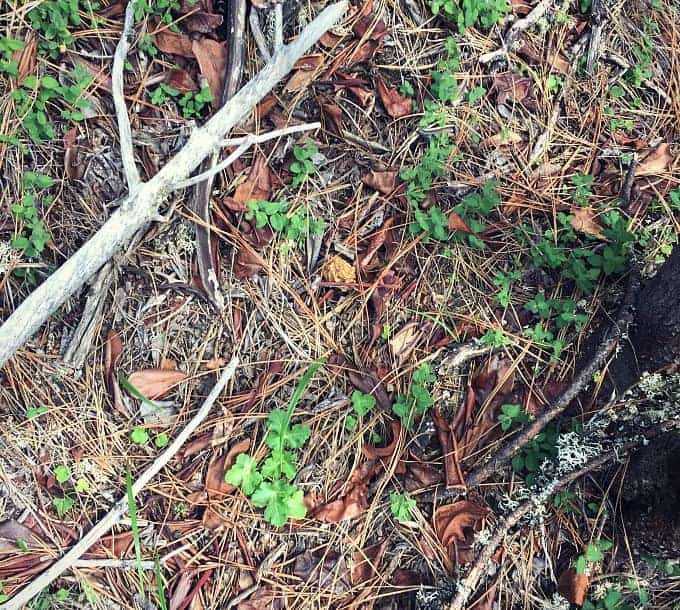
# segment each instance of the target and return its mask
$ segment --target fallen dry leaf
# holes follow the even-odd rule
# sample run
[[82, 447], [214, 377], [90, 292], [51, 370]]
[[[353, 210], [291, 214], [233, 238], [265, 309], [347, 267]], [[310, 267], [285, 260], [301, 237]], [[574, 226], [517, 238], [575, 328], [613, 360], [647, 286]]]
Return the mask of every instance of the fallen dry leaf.
[[200, 38], [202, 39], [192, 41], [191, 49], [199, 65], [201, 73], [206, 79], [209, 85], [212, 96], [212, 104], [213, 108], [217, 108], [220, 101], [224, 79], [225, 67], [227, 58], [227, 54], [225, 46], [218, 42], [208, 38]]
[[674, 162], [674, 158], [670, 151], [670, 144], [666, 143], [660, 143], [638, 164], [635, 170], [635, 176], [657, 175], [668, 171]]
[[308, 550], [296, 557], [293, 574], [304, 582], [313, 584], [316, 590], [337, 595], [343, 595], [351, 589], [351, 584], [349, 580], [349, 570], [345, 558], [333, 552], [328, 552], [318, 556]]
[[460, 215], [453, 211], [449, 213], [448, 222], [448, 229], [451, 231], [459, 231], [467, 233], [471, 233], [472, 232], [470, 228]]
[[389, 339], [389, 346], [392, 353], [400, 366], [407, 360], [423, 337], [422, 330], [422, 325], [415, 321], [408, 323], [398, 332]]
[[603, 227], [597, 219], [595, 211], [590, 208], [586, 208], [578, 206], [572, 206], [570, 210], [571, 216], [570, 223], [575, 230], [603, 239], [604, 237], [602, 231]]
[[164, 29], [154, 34], [154, 43], [157, 48], [164, 53], [177, 55], [188, 58], [194, 58], [194, 53], [192, 49], [192, 41], [188, 36], [172, 32], [168, 29]]
[[76, 180], [81, 179], [85, 171], [85, 167], [82, 161], [81, 148], [77, 143], [78, 127], [75, 126], [65, 132], [63, 139], [64, 149], [64, 165], [66, 176], [72, 180]]
[[495, 76], [492, 87], [497, 93], [497, 100], [498, 104], [505, 104], [508, 100], [512, 102], [519, 103], [523, 101], [528, 95], [533, 81], [528, 77], [512, 73]]
[[246, 279], [254, 277], [263, 267], [261, 260], [256, 254], [247, 249], [239, 249], [235, 259], [233, 271], [235, 276], [240, 279]]
[[314, 79], [318, 70], [323, 64], [323, 56], [319, 53], [302, 57], [295, 63], [295, 70], [285, 86], [284, 91], [298, 92], [306, 89]]
[[186, 70], [178, 69], [168, 70], [165, 76], [165, 83], [181, 92], [194, 91], [198, 91], [198, 86], [190, 74]]
[[104, 366], [105, 382], [110, 394], [115, 409], [120, 412], [126, 411], [123, 403], [119, 386], [117, 382], [118, 368], [122, 351], [122, 342], [118, 333], [114, 330], [110, 330], [108, 334], [105, 346], [105, 359]]
[[376, 190], [385, 195], [388, 195], [395, 190], [399, 173], [397, 170], [392, 170], [380, 171], [372, 170], [370, 173], [362, 177], [362, 182], [368, 186]]
[[174, 386], [188, 378], [188, 375], [182, 371], [176, 370], [154, 369], [143, 369], [129, 375], [129, 382], [141, 393], [147, 398], [151, 400], [161, 398]]
[[272, 187], [271, 171], [267, 162], [267, 158], [263, 154], [259, 154], [255, 158], [252, 165], [247, 179], [238, 185], [233, 195], [232, 199], [237, 205], [241, 206], [244, 211], [248, 209], [247, 206], [248, 202], [254, 200], [267, 200], [271, 197]]
[[352, 558], [353, 566], [351, 574], [351, 581], [354, 586], [370, 580], [378, 574], [381, 561], [387, 546], [387, 539], [380, 543], [355, 551]]
[[353, 265], [349, 263], [339, 255], [335, 255], [330, 260], [323, 268], [323, 275], [327, 282], [346, 284], [356, 282], [356, 271]]
[[364, 456], [371, 460], [385, 459], [387, 462], [394, 455], [400, 441], [402, 429], [402, 427], [399, 421], [391, 421], [390, 425], [392, 436], [392, 440], [390, 444], [384, 447], [377, 447], [367, 444], [362, 446], [362, 452]]
[[440, 542], [448, 551], [448, 555], [452, 562], [461, 564], [469, 562], [473, 556], [474, 533], [480, 530], [483, 519], [488, 513], [488, 509], [468, 500], [462, 500], [449, 505], [442, 506], [436, 510], [433, 519], [435, 532]]
[[327, 126], [337, 135], [340, 135], [344, 129], [344, 124], [342, 111], [336, 102], [329, 101], [321, 104], [322, 115]]
[[578, 574], [574, 568], [569, 568], [560, 575], [558, 583], [558, 591], [560, 595], [570, 602], [579, 606], [583, 605], [585, 601], [589, 585], [590, 577], [586, 574]]
[[38, 38], [32, 31], [28, 35], [23, 49], [12, 54], [12, 60], [17, 61], [18, 65], [18, 71], [17, 82], [22, 83], [26, 77], [36, 73]]
[[389, 116], [396, 119], [409, 115], [412, 111], [412, 102], [411, 98], [406, 97], [400, 94], [397, 88], [389, 88], [386, 84], [383, 79], [378, 77], [378, 93]]

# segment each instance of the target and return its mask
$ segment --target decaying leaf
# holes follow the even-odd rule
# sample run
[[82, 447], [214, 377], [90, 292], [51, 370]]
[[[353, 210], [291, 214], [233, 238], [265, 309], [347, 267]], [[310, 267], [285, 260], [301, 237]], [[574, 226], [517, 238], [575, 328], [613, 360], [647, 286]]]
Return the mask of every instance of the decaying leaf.
[[324, 59], [322, 54], [312, 54], [303, 57], [298, 60], [295, 65], [293, 74], [285, 85], [285, 91], [297, 92], [306, 89], [314, 79], [318, 70], [323, 64]]
[[346, 493], [340, 499], [321, 505], [312, 511], [310, 517], [323, 522], [333, 523], [353, 519], [361, 515], [368, 507], [369, 482], [382, 467], [373, 461], [366, 461], [358, 469], [353, 472], [346, 486]]
[[442, 545], [448, 550], [449, 557], [453, 563], [466, 563], [471, 560], [475, 532], [480, 530], [484, 518], [488, 513], [488, 509], [468, 500], [462, 500], [452, 504], [439, 507], [436, 511], [434, 517], [434, 527], [437, 537]]
[[570, 224], [577, 230], [599, 238], [604, 238], [602, 231], [603, 228], [596, 216], [596, 212], [592, 209], [578, 206], [572, 206], [570, 210], [571, 214]]
[[143, 369], [129, 375], [129, 382], [142, 394], [147, 398], [152, 400], [160, 398], [169, 392], [172, 387], [187, 379], [188, 375], [182, 371], [176, 370], [154, 369]]
[[183, 28], [187, 31], [208, 34], [212, 33], [223, 24], [223, 16], [203, 11], [198, 11], [187, 15], [182, 21]]
[[400, 366], [406, 362], [422, 339], [423, 338], [422, 325], [415, 321], [408, 323], [403, 327], [394, 335], [389, 339], [389, 344], [392, 354]]
[[660, 143], [645, 157], [640, 161], [635, 170], [635, 176], [658, 175], [669, 171], [674, 161], [674, 157], [671, 153], [670, 148], [670, 144], [666, 143]]
[[370, 173], [362, 177], [362, 182], [368, 186], [376, 190], [385, 195], [388, 195], [395, 190], [399, 173], [397, 170], [392, 170], [380, 171], [372, 170]]
[[348, 592], [351, 588], [347, 563], [344, 557], [332, 552], [328, 552], [318, 556], [308, 550], [296, 557], [293, 571], [294, 575], [306, 583], [313, 584], [316, 590], [337, 595], [342, 595]]
[[327, 282], [344, 284], [356, 282], [356, 271], [353, 265], [349, 263], [339, 255], [334, 255], [323, 268], [323, 275]]
[[110, 330], [108, 334], [105, 346], [105, 359], [104, 366], [105, 382], [110, 394], [115, 409], [120, 412], [126, 412], [122, 398], [120, 388], [117, 382], [118, 368], [122, 351], [122, 342], [118, 333], [114, 330]]
[[24, 48], [14, 53], [12, 59], [18, 63], [17, 67], [18, 71], [17, 81], [21, 84], [28, 75], [35, 74], [36, 69], [37, 55], [38, 39], [34, 32], [30, 32], [27, 37]]
[[460, 215], [453, 211], [449, 213], [448, 222], [448, 229], [451, 231], [461, 231], [467, 233], [472, 233], [470, 228]]
[[202, 38], [197, 40], [192, 41], [191, 49], [199, 65], [201, 73], [208, 82], [212, 96], [212, 105], [214, 109], [218, 107], [221, 95], [227, 57], [225, 45], [208, 38]]
[[154, 34], [154, 41], [157, 48], [164, 53], [177, 55], [188, 58], [194, 58], [194, 52], [192, 48], [192, 41], [188, 36], [173, 32], [167, 29], [164, 29]]
[[372, 579], [378, 574], [381, 561], [389, 541], [385, 540], [380, 543], [372, 545], [363, 549], [355, 551], [353, 555], [353, 566], [351, 574], [351, 580], [353, 585], [361, 584]]
[[560, 595], [570, 602], [579, 606], [583, 605], [585, 601], [589, 585], [590, 579], [589, 575], [585, 573], [579, 575], [574, 568], [569, 568], [560, 575], [558, 583], [558, 591]]
[[412, 111], [412, 102], [411, 98], [401, 95], [397, 88], [389, 88], [382, 78], [378, 78], [378, 93], [389, 116], [396, 119], [409, 115]]

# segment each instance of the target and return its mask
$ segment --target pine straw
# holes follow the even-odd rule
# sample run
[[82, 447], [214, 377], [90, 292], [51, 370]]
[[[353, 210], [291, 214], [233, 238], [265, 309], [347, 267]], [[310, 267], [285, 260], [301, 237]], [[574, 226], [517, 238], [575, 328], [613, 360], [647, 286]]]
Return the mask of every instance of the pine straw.
[[[339, 249], [362, 253], [382, 215], [394, 213], [393, 205], [357, 180], [379, 162], [400, 169], [417, 161], [425, 141], [414, 118], [396, 121], [386, 116], [378, 100], [365, 110], [349, 95], [333, 95], [351, 133], [392, 152], [381, 153], [323, 132], [318, 135], [332, 175], [328, 184], [313, 178], [293, 200], [295, 205], [310, 205], [329, 222], [318, 267], [310, 273], [306, 251], [281, 254], [278, 241], [261, 252], [266, 264], [256, 279], [240, 281], [229, 275], [238, 236], [215, 226], [223, 242], [223, 275], [233, 292], [226, 311], [218, 316], [202, 298], [159, 288], [170, 281], [192, 281], [191, 212], [180, 205], [171, 224], [154, 228], [130, 256], [122, 257], [95, 346], [79, 378], [59, 364], [60, 347], [79, 320], [82, 303], [73, 299], [3, 371], [0, 404], [5, 423], [0, 446], [0, 507], [7, 518], [35, 520], [54, 557], [122, 493], [125, 464], [139, 472], [153, 457], [155, 450], [130, 444], [129, 431], [140, 422], [135, 403], [129, 417], [112, 409], [103, 378], [104, 344], [109, 327], [118, 329], [125, 349], [119, 369], [127, 374], [170, 358], [191, 375], [170, 397], [176, 414], [164, 428], [172, 438], [207, 392], [212, 375], [205, 366], [213, 358], [227, 358], [238, 347], [243, 363], [231, 397], [224, 397], [195, 438], [217, 438], [221, 448], [250, 437], [252, 452], [263, 455], [262, 426], [268, 412], [285, 406], [300, 375], [316, 357], [342, 353], [360, 375], [379, 364], [388, 371], [384, 383], [389, 392], [405, 391], [415, 366], [430, 358], [437, 364], [443, 355], [417, 351], [401, 366], [384, 341], [365, 348], [377, 321], [398, 330], [411, 320], [451, 329], [464, 324], [483, 332], [501, 325], [492, 277], [523, 252], [511, 233], [518, 221], [540, 225], [552, 219], [573, 173], [591, 171], [602, 146], [603, 113], [615, 68], [603, 61], [594, 79], [573, 79], [564, 97], [564, 108], [552, 130], [549, 152], [532, 168], [519, 148], [501, 154], [492, 146], [474, 144], [473, 133], [483, 142], [507, 129], [522, 136], [529, 152], [550, 124], [557, 95], [546, 88], [547, 65], [537, 79], [535, 111], [516, 104], [509, 117], [500, 114], [490, 95], [473, 107], [461, 103], [446, 117], [463, 160], [450, 164], [439, 205], [450, 205], [490, 173], [499, 178], [502, 201], [514, 201], [520, 218], [500, 215], [494, 250], [481, 252], [452, 243], [450, 256], [403, 233], [393, 266], [405, 284], [416, 282], [408, 300], [393, 298], [378, 321], [369, 315], [370, 282], [320, 302], [319, 266]], [[429, 538], [437, 549], [431, 524], [433, 505], [420, 502], [413, 524], [397, 525], [389, 511], [389, 492], [402, 489], [394, 469], [414, 440], [405, 437], [372, 488], [369, 507], [360, 518], [332, 525], [309, 520], [276, 531], [239, 493], [232, 493], [210, 503], [224, 520], [224, 528], [214, 532], [201, 525], [202, 507], [190, 503], [203, 484], [213, 447], [174, 462], [140, 499], [138, 510], [146, 559], [179, 550], [180, 565], [166, 571], [171, 592], [184, 574], [192, 574], [192, 584], [211, 570], [199, 593], [204, 608], [222, 607], [253, 579], [260, 562], [283, 543], [286, 550], [259, 582], [296, 608], [358, 607], [359, 601], [383, 608], [407, 607], [409, 597], [398, 596], [389, 581], [396, 568], [416, 571], [426, 583], [444, 582], [444, 549], [423, 556], [421, 540]], [[498, 607], [541, 608], [555, 589], [555, 579], [577, 551], [604, 527], [602, 519], [584, 519], [586, 502], [607, 496], [592, 479], [576, 485], [577, 511], [554, 511], [540, 527], [526, 528], [509, 538], [495, 577]], [[327, 498], [362, 463], [360, 431], [349, 435], [344, 428], [352, 388], [346, 368], [328, 366], [319, 373], [305, 394], [295, 416], [312, 428], [311, 440], [301, 454], [298, 484]], [[374, 11], [385, 21], [389, 36], [370, 70], [359, 69], [359, 79], [381, 74], [391, 86], [426, 79], [441, 55], [447, 33], [434, 18], [420, 24], [400, 2], [376, 2]], [[676, 140], [680, 83], [677, 54], [678, 25], [669, 11], [654, 13], [661, 27], [652, 80], [669, 94], [672, 107], [644, 89], [641, 106], [619, 115], [636, 119], [636, 136], [647, 142]], [[39, 269], [64, 259], [101, 223], [114, 191], [83, 198], [81, 186], [63, 179], [45, 215], [54, 243]], [[570, 379], [580, 346], [595, 324], [592, 319], [557, 361], [523, 336], [511, 335], [513, 344], [503, 349], [520, 384], [540, 394], [548, 383]], [[63, 149], [58, 141], [17, 154], [16, 148], [0, 147], [6, 181], [2, 191], [3, 211], [20, 196], [19, 176], [28, 168], [61, 177]], [[117, 569], [74, 569], [62, 586], [86, 579], [99, 597], [94, 607], [135, 607], [136, 572]], [[120, 179], [109, 95], [93, 88], [90, 94], [103, 110], [99, 128], [83, 123], [83, 138], [89, 159], [109, 157], [103, 181], [115, 190]], [[601, 44], [633, 62], [630, 50], [641, 35], [643, 4], [620, 3], [611, 9]], [[485, 35], [473, 30], [458, 38], [463, 62], [459, 82], [464, 93], [478, 86], [494, 72], [476, 61], [479, 55], [499, 48], [498, 28]], [[91, 485], [63, 521], [54, 515], [45, 477], [63, 462]], [[184, 137], [176, 116], [140, 122], [133, 116], [133, 125], [159, 146], [159, 163]], [[381, 568], [372, 580], [353, 587], [347, 580], [355, 554], [384, 539], [387, 547]], [[287, 117], [317, 118], [317, 86], [281, 98]], [[538, 53], [564, 49], [570, 25], [553, 21], [544, 33], [533, 29], [528, 35]], [[295, 558], [309, 550], [331, 567], [323, 581], [303, 582], [293, 574]], [[6, 274], [0, 281], [5, 316], [27, 294], [29, 286]], [[118, 24], [110, 21], [98, 31], [78, 32], [79, 44], [115, 43]], [[617, 294], [607, 285], [586, 304], [594, 319], [610, 309]], [[3, 33], [20, 39], [26, 27], [24, 14], [2, 12]], [[0, 85], [1, 131], [11, 132], [13, 107], [7, 83]], [[459, 377], [438, 379], [436, 393], [459, 398], [468, 380]], [[656, 579], [651, 588], [659, 604], [678, 595], [672, 582]], [[364, 425], [388, 436], [389, 415], [378, 411]], [[260, 376], [275, 360], [284, 370], [252, 394]], [[262, 61], [249, 40], [248, 73], [253, 74]], [[46, 405], [49, 414], [27, 421], [26, 408]], [[417, 426], [413, 439], [433, 434], [428, 417]], [[512, 297], [516, 309], [532, 295], [520, 289]], [[493, 443], [472, 455], [468, 468], [494, 448]], [[513, 54], [513, 71], [534, 70]], [[548, 179], [537, 181], [535, 171], [558, 168]], [[153, 599], [156, 585], [149, 571], [145, 591]], [[338, 229], [332, 219], [339, 214], [353, 222]], [[4, 579], [6, 589], [25, 583], [22, 577]], [[666, 215], [656, 225], [678, 228]], [[324, 50], [326, 66], [338, 51]], [[556, 286], [554, 295], [570, 296], [565, 287]], [[417, 2], [422, 15], [430, 15], [427, 7]], [[406, 596], [416, 585], [398, 590]], [[143, 84], [152, 74], [137, 75]], [[15, 270], [35, 264], [20, 262]]]

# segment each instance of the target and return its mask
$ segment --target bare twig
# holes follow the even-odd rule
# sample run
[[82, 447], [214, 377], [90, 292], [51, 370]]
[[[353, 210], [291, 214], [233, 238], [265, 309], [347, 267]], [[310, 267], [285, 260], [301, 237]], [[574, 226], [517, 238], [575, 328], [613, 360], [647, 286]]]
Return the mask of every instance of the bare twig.
[[123, 29], [114, 55], [112, 71], [112, 94], [117, 120], [121, 152], [122, 162], [128, 188], [130, 193], [134, 191], [141, 181], [135, 162], [130, 121], [125, 102], [123, 70], [130, 44], [129, 40], [132, 35], [134, 26], [134, 15], [136, 0], [130, 0], [126, 9]]
[[[507, 441], [494, 455], [490, 460], [472, 472], [467, 478], [466, 482], [469, 487], [474, 487], [484, 482], [497, 472], [522, 448], [544, 429], [547, 424], [561, 414], [591, 381], [593, 376], [604, 363], [615, 348], [621, 335], [625, 332], [631, 320], [634, 300], [640, 286], [639, 273], [632, 271], [628, 287], [616, 321], [609, 330], [592, 358], [580, 371], [570, 385], [555, 401], [552, 405], [516, 436]], [[441, 495], [447, 495], [446, 489]]]
[[222, 171], [231, 164], [247, 150], [250, 146], [295, 133], [317, 129], [321, 127], [320, 123], [308, 123], [310, 124], [297, 125], [276, 130], [264, 134], [256, 135], [252, 134], [239, 138], [228, 139], [223, 142], [223, 146], [239, 146], [228, 157], [217, 165], [206, 171], [174, 185], [172, 190], [186, 188], [196, 184]]
[[602, 32], [604, 25], [604, 8], [601, 0], [592, 0], [590, 22], [591, 20], [591, 26], [587, 57], [586, 70], [588, 74], [592, 74], [600, 52], [600, 44], [602, 36]]
[[[524, 516], [536, 507], [537, 502], [543, 502], [543, 498], [546, 494], [540, 491], [532, 492], [532, 497], [525, 501], [500, 523], [491, 539], [486, 543], [479, 556], [470, 569], [466, 577], [459, 585], [457, 594], [449, 605], [447, 610], [463, 610], [468, 600], [475, 590], [480, 580], [486, 572], [490, 561], [496, 550], [500, 546], [510, 530], [517, 525]], [[644, 439], [637, 439], [624, 444], [616, 449], [595, 458], [580, 469], [563, 475], [559, 480], [550, 485], [550, 495], [566, 487], [588, 473], [596, 470], [606, 463], [637, 447], [642, 443]], [[645, 438], [651, 438], [662, 432], [664, 428], [660, 427], [651, 431]]]
[[297, 60], [331, 27], [342, 17], [348, 6], [347, 0], [342, 0], [323, 10], [301, 33], [297, 39], [284, 47], [270, 63], [247, 84], [202, 127], [194, 131], [182, 149], [156, 174], [123, 199], [120, 206], [94, 236], [32, 293], [24, 301], [0, 327], [0, 366], [4, 365], [14, 353], [68, 297], [72, 295], [118, 251], [125, 246], [140, 227], [158, 217], [159, 207], [167, 195], [173, 190], [172, 185], [188, 177], [208, 155], [218, 148], [228, 132], [251, 112], [257, 103], [290, 71]]
[[[128, 498], [125, 494], [96, 525], [76, 544], [64, 555], [8, 601], [0, 606], [0, 610], [19, 610], [35, 596], [48, 586], [65, 571], [72, 567], [89, 548], [111, 529], [128, 510]], [[137, 479], [132, 486], [132, 495], [136, 497], [173, 457], [208, 415], [213, 405], [226, 385], [232, 378], [238, 365], [238, 357], [234, 356], [229, 363], [196, 414], [172, 442]]]

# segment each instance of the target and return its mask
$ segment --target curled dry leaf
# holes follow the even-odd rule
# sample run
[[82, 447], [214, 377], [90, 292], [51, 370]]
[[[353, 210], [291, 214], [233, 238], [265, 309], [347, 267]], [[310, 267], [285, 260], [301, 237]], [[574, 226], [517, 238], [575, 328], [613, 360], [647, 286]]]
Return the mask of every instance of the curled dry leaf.
[[355, 551], [352, 558], [353, 566], [351, 574], [351, 581], [354, 586], [370, 580], [378, 575], [381, 561], [387, 546], [387, 540], [383, 540], [381, 543], [375, 544], [360, 550]]
[[78, 128], [79, 127], [75, 126], [65, 132], [63, 139], [64, 149], [64, 165], [66, 176], [72, 180], [77, 180], [83, 177], [85, 169], [82, 159], [80, 146], [77, 144]]
[[234, 262], [233, 271], [236, 277], [240, 279], [246, 279], [254, 277], [263, 267], [261, 259], [253, 252], [249, 249], [239, 249]]
[[368, 186], [378, 191], [384, 195], [388, 195], [395, 190], [399, 173], [397, 170], [378, 171], [373, 170], [362, 178], [362, 182]]
[[191, 49], [199, 65], [201, 73], [208, 82], [212, 96], [212, 104], [213, 108], [217, 108], [220, 101], [224, 79], [225, 67], [227, 59], [227, 54], [225, 46], [218, 42], [208, 38], [200, 38], [202, 39], [192, 41]]
[[340, 107], [332, 101], [321, 104], [322, 115], [325, 122], [330, 129], [332, 131], [338, 135], [340, 135], [344, 129], [343, 115]]
[[130, 375], [129, 380], [134, 387], [146, 397], [152, 400], [160, 398], [167, 394], [172, 387], [187, 379], [188, 375], [182, 371], [176, 370], [154, 369], [143, 369]]
[[560, 595], [570, 602], [579, 606], [583, 605], [585, 601], [590, 581], [588, 574], [578, 574], [574, 568], [569, 568], [560, 575], [558, 583], [558, 591]]
[[122, 398], [120, 388], [117, 382], [117, 372], [122, 352], [122, 342], [118, 333], [114, 330], [110, 330], [108, 334], [105, 346], [105, 359], [104, 366], [105, 382], [112, 400], [115, 409], [120, 412], [126, 412]]
[[217, 28], [221, 26], [223, 22], [223, 18], [221, 15], [200, 11], [198, 11], [186, 16], [182, 22], [183, 26], [186, 31], [207, 34], [213, 33]]
[[586, 208], [578, 206], [572, 206], [570, 210], [571, 216], [570, 223], [574, 229], [602, 239], [605, 237], [602, 233], [603, 228], [596, 216], [595, 211], [590, 208]]
[[658, 175], [669, 171], [674, 161], [674, 157], [671, 153], [670, 148], [670, 144], [666, 143], [660, 143], [638, 164], [635, 170], [635, 176]]
[[389, 116], [396, 119], [409, 115], [412, 111], [412, 103], [411, 99], [400, 94], [396, 88], [389, 88], [382, 78], [378, 78], [378, 93]]
[[[368, 501], [369, 485], [373, 476], [383, 468], [372, 460], [364, 463], [353, 472], [348, 482], [345, 495], [339, 499], [322, 505], [311, 513], [311, 518], [324, 522], [333, 523], [353, 519], [361, 515], [368, 507]], [[316, 499], [309, 499], [310, 504]]]
[[198, 86], [190, 74], [186, 70], [178, 69], [172, 69], [167, 72], [165, 78], [166, 84], [180, 91], [181, 92], [194, 91], [198, 90]]
[[402, 427], [399, 421], [391, 421], [390, 425], [392, 436], [392, 442], [388, 445], [384, 447], [377, 447], [370, 445], [362, 445], [362, 452], [364, 456], [371, 460], [377, 460], [383, 458], [392, 458], [399, 444], [401, 435]]
[[28, 75], [35, 74], [37, 57], [38, 37], [31, 31], [26, 39], [24, 48], [15, 52], [12, 56], [12, 60], [16, 61], [18, 65], [17, 67], [18, 71], [17, 81], [21, 84]]
[[339, 255], [334, 255], [323, 269], [323, 275], [327, 282], [346, 284], [356, 282], [356, 271], [353, 265], [349, 263]]

